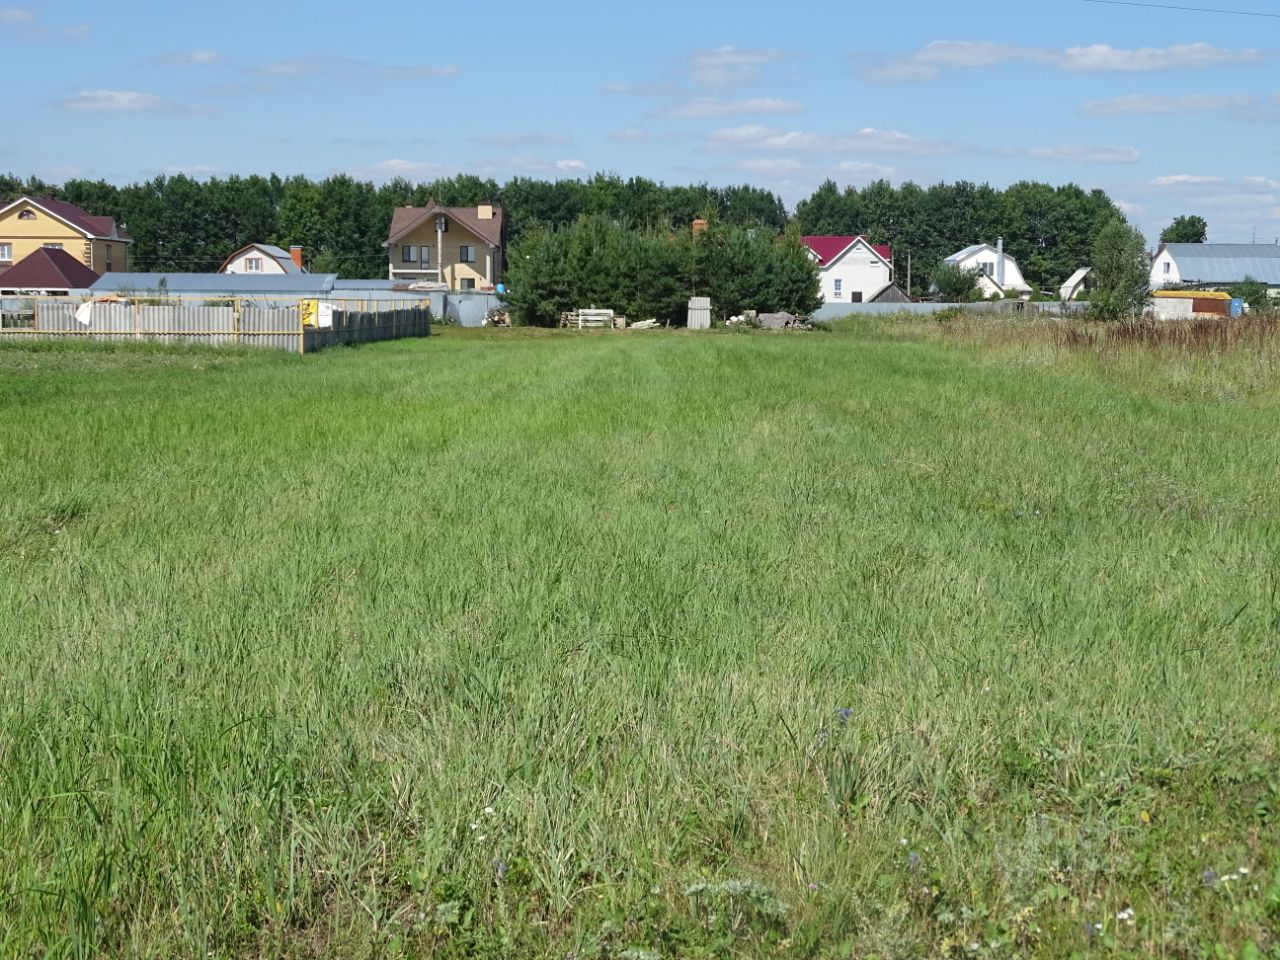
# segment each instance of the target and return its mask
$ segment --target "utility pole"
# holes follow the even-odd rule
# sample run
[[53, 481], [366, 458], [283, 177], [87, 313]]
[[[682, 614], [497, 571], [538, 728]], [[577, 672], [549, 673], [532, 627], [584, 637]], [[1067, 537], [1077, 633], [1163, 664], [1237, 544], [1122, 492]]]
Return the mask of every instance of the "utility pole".
[[907, 283], [907, 288], [906, 292], [909, 298], [911, 297], [912, 260], [912, 255], [909, 249], [908, 254]]

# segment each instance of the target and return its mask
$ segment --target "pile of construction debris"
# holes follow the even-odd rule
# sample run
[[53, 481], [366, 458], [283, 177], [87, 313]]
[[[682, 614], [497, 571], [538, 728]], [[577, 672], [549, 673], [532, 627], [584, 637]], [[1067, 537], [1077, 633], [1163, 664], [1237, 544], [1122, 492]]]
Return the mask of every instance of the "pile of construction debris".
[[510, 328], [511, 326], [509, 311], [503, 308], [495, 307], [487, 311], [481, 324], [486, 327], [503, 328]]
[[758, 318], [759, 326], [764, 329], [773, 330], [813, 330], [813, 325], [786, 312], [760, 314]]
[[814, 329], [810, 323], [789, 313], [784, 312], [759, 314], [755, 311], [747, 311], [740, 315], [732, 316], [725, 322], [727, 327], [759, 328], [773, 330], [789, 330], [810, 331]]

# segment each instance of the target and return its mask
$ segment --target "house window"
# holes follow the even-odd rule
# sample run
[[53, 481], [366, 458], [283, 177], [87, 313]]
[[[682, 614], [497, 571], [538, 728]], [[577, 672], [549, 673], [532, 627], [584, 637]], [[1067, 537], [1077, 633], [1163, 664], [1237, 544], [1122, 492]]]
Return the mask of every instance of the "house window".
[[34, 211], [28, 210], [24, 210], [19, 213], [18, 220], [35, 220], [36, 218]]
[[411, 264], [416, 261], [416, 246], [410, 245], [401, 245], [402, 262]]
[[1166, 277], [1171, 273], [1171, 263], [1166, 261], [1163, 265], [1163, 272]]
[[462, 245], [459, 249], [459, 261], [463, 263], [475, 263], [476, 249], [473, 245]]
[[840, 299], [843, 295], [843, 280], [838, 278], [834, 280], [834, 296]]
[[995, 264], [992, 262], [982, 262], [980, 265], [980, 269], [983, 274], [988, 277], [993, 277], [995, 272]]
[[472, 278], [462, 278], [460, 281], [460, 289], [464, 291], [470, 291], [475, 289], [475, 280]]
[[245, 271], [248, 273], [258, 273], [262, 272], [263, 266], [262, 258], [258, 257], [245, 258]]
[[428, 245], [423, 245], [420, 249], [421, 267], [425, 269], [429, 267], [430, 263], [430, 249]]
[[63, 250], [63, 243], [45, 243], [43, 245], [44, 249], [57, 250]]
[[0, 262], [8, 262], [12, 260], [12, 243], [0, 243]]

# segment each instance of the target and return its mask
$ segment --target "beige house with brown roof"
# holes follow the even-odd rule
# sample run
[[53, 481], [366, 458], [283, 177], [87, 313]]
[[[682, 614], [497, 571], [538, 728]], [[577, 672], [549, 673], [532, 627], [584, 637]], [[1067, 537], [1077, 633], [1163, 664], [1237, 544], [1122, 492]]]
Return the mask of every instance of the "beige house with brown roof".
[[503, 269], [503, 209], [495, 205], [483, 204], [473, 208], [456, 208], [432, 203], [425, 207], [398, 207], [394, 212], [388, 240], [384, 244], [389, 254], [389, 279], [410, 282], [444, 283], [452, 291], [492, 289]]
[[72, 204], [48, 198], [21, 197], [0, 207], [0, 272], [8, 269], [38, 250], [63, 250], [97, 274], [128, 270], [129, 245], [133, 242], [131, 237], [119, 230], [113, 218], [92, 215]]

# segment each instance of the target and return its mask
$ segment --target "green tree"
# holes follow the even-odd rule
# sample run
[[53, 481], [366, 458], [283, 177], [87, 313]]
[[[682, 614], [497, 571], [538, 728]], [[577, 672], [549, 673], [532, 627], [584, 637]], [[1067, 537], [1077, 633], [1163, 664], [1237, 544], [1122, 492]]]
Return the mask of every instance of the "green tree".
[[1241, 299], [1254, 310], [1268, 310], [1272, 305], [1266, 285], [1250, 276], [1246, 275], [1242, 281], [1232, 286], [1230, 290], [1232, 296]]
[[958, 264], [943, 261], [934, 269], [931, 280], [938, 293], [939, 300], [948, 303], [967, 303], [975, 301], [980, 295], [978, 279], [982, 272], [975, 268], [964, 268]]
[[1207, 236], [1207, 224], [1204, 218], [1197, 215], [1182, 215], [1175, 218], [1170, 225], [1161, 233], [1160, 240], [1161, 244], [1174, 243], [1204, 243]]
[[1092, 256], [1090, 315], [1098, 319], [1110, 321], [1137, 317], [1141, 314], [1150, 297], [1149, 280], [1149, 262], [1142, 234], [1132, 227], [1121, 217], [1116, 216], [1099, 232], [1093, 247]]

